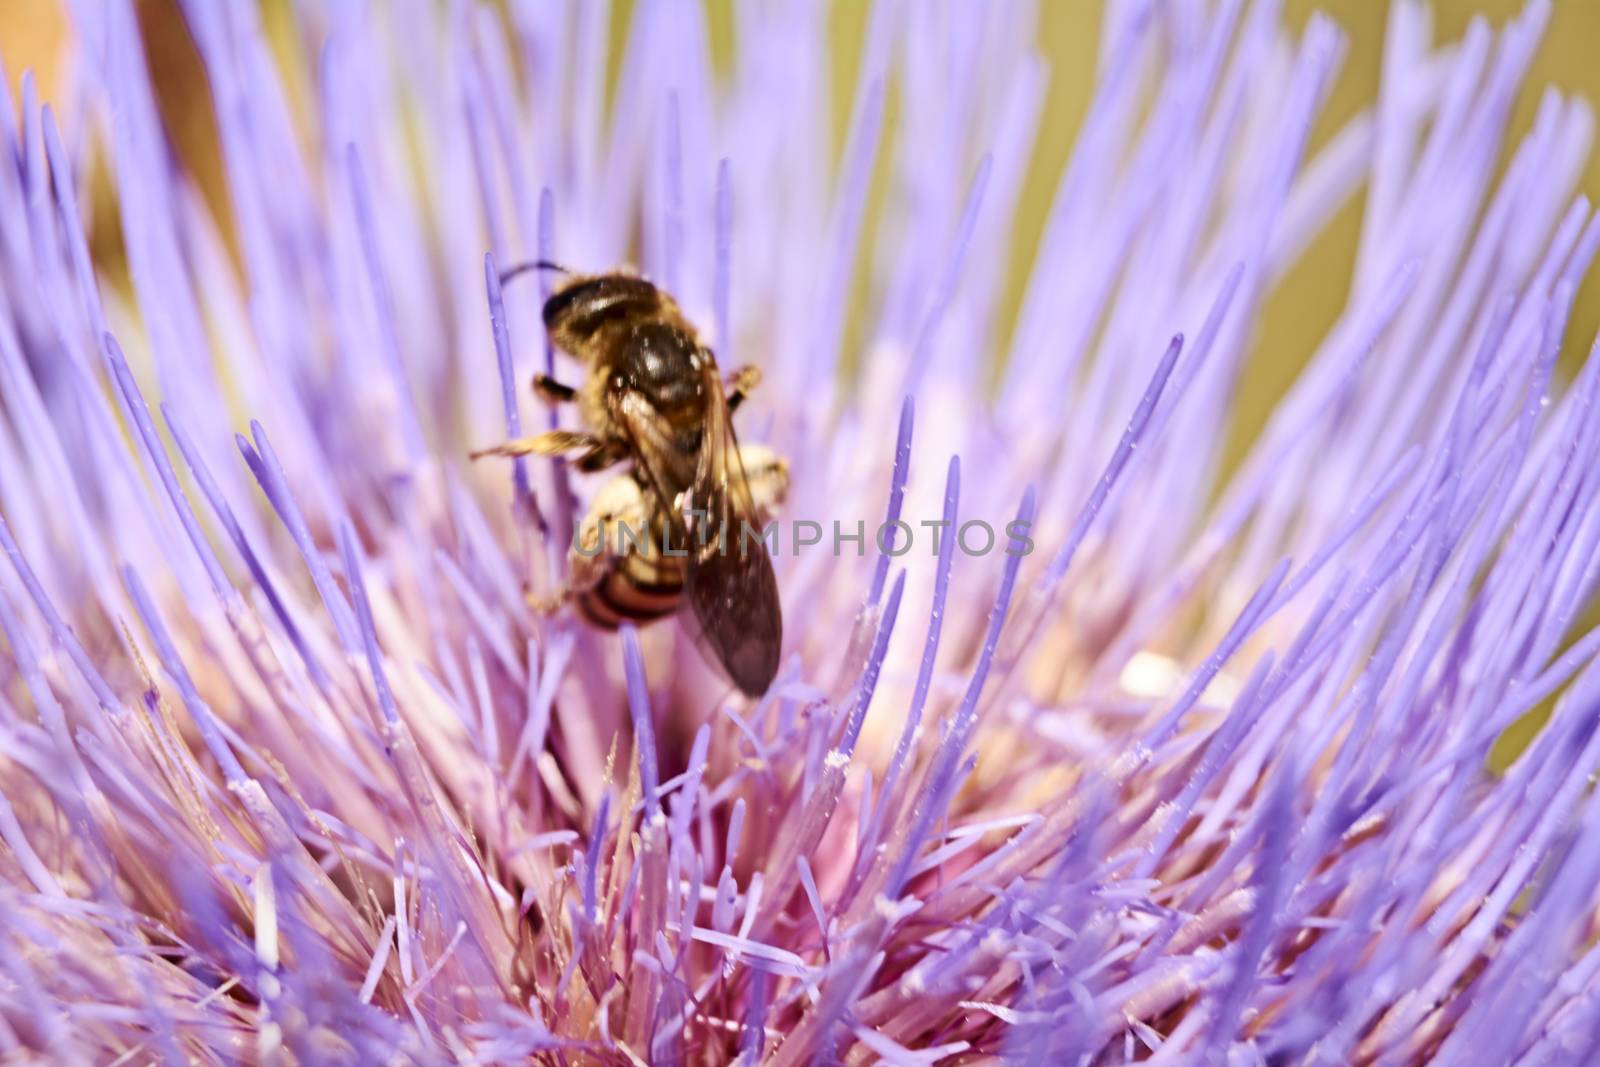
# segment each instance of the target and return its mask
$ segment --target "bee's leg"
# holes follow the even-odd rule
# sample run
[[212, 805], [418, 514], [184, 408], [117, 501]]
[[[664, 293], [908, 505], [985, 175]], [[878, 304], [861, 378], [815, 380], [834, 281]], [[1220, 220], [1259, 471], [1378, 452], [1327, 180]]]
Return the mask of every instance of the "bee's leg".
[[549, 375], [538, 373], [532, 378], [532, 389], [542, 401], [552, 406], [573, 401], [577, 396], [577, 390], [558, 381]]
[[555, 430], [528, 437], [518, 438], [493, 447], [470, 452], [471, 459], [477, 459], [487, 456], [521, 456], [531, 454], [555, 456], [582, 450], [588, 454], [605, 447], [604, 443], [588, 433]]
[[564, 584], [551, 594], [544, 596], [537, 596], [530, 585], [525, 583], [523, 589], [524, 600], [530, 610], [544, 616], [555, 615], [575, 593], [572, 587]]
[[615, 557], [606, 545], [597, 546], [599, 551], [584, 553], [576, 545], [568, 552], [568, 577], [563, 592], [569, 598], [588, 591], [600, 582], [610, 568]]
[[743, 401], [760, 383], [762, 376], [760, 369], [752, 364], [746, 364], [737, 368], [726, 379], [729, 390], [727, 398], [727, 404], [730, 410], [736, 410]]
[[594, 473], [605, 469], [630, 457], [626, 447], [616, 441], [606, 442], [596, 441], [585, 453], [577, 458], [575, 464], [579, 470], [585, 473]]
[[[531, 610], [543, 615], [553, 615], [569, 601], [591, 589], [605, 576], [615, 558], [605, 540], [606, 524], [614, 519], [609, 515], [596, 516], [586, 516], [568, 553], [567, 580], [552, 593], [544, 596], [536, 596], [529, 585], [524, 585], [524, 598]], [[590, 547], [589, 551], [581, 550], [580, 544]]]

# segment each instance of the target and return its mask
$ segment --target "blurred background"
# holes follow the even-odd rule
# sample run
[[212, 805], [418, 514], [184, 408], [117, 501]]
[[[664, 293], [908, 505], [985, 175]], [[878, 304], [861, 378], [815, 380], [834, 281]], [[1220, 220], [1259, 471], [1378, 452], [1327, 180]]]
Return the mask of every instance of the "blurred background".
[[[1289, 274], [1268, 303], [1239, 400], [1229, 455], [1240, 454], [1341, 309], [1358, 244], [1362, 200], [1359, 193]], [[1052, 73], [1033, 164], [1013, 220], [1014, 246], [1000, 327], [1002, 352], [1055, 185], [1067, 160], [1092, 89], [1103, 5], [1101, 0], [1043, 0], [1038, 5], [1037, 41]], [[171, 141], [226, 228], [228, 212], [206, 83], [175, 0], [135, 0]], [[1384, 0], [1285, 0], [1289, 23], [1298, 31], [1315, 9], [1331, 15], [1345, 32], [1348, 45], [1342, 69], [1311, 140], [1313, 151], [1376, 96], [1388, 6]], [[1600, 1], [1556, 0], [1552, 20], [1513, 118], [1514, 138], [1529, 126], [1542, 88], [1549, 84], [1567, 93], [1600, 98]], [[70, 79], [72, 32], [64, 0], [6, 0], [0, 7], [0, 52], [15, 102], [23, 69], [33, 69], [43, 98], [57, 100]], [[870, 5], [860, 0], [833, 0], [835, 130], [842, 145]], [[1435, 42], [1457, 40], [1475, 15], [1499, 22], [1521, 8], [1525, 0], [1432, 0]], [[108, 182], [93, 182], [94, 227], [95, 255], [113, 281], [121, 275], [120, 241]], [[1600, 275], [1591, 275], [1578, 299], [1565, 347], [1569, 366], [1600, 328]], [[730, 66], [735, 0], [707, 0], [713, 58], [724, 71]], [[266, 26], [285, 25], [291, 0], [258, 0]], [[614, 0], [615, 65], [634, 0]], [[1593, 199], [1600, 195], [1600, 154], [1590, 158], [1582, 189]], [[276, 38], [285, 50], [297, 47], [286, 33]]]

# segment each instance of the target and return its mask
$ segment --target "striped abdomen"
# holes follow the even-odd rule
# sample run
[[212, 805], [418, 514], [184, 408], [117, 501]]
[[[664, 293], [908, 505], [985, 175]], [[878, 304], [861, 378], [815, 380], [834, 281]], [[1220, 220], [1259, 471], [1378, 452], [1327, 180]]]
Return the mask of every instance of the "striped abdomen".
[[684, 566], [682, 558], [630, 553], [616, 559], [598, 583], [579, 594], [577, 608], [590, 623], [606, 629], [616, 629], [624, 620], [644, 624], [675, 613], [680, 605], [684, 586]]

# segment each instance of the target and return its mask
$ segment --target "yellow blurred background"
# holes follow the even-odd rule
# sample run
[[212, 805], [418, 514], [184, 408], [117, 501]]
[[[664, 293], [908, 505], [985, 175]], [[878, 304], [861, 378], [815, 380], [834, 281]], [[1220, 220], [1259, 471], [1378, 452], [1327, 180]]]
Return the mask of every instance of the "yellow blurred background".
[[[1359, 195], [1318, 239], [1268, 302], [1249, 373], [1244, 376], [1230, 451], [1235, 457], [1247, 444], [1341, 309], [1358, 242], [1361, 201]], [[1013, 222], [1015, 243], [1001, 319], [1003, 334], [1009, 331], [1053, 190], [1067, 159], [1091, 93], [1102, 8], [1101, 0], [1044, 0], [1039, 5], [1038, 44], [1052, 72], [1033, 163]], [[171, 136], [220, 215], [228, 214], [202, 73], [184, 30], [175, 0], [135, 0]], [[1315, 9], [1333, 16], [1347, 36], [1348, 48], [1339, 77], [1313, 137], [1313, 150], [1376, 97], [1388, 4], [1380, 0], [1287, 0], [1286, 15], [1297, 32]], [[1514, 136], [1529, 127], [1540, 91], [1548, 84], [1573, 94], [1600, 97], [1600, 2], [1557, 0], [1549, 27], [1514, 117]], [[0, 7], [0, 49], [15, 101], [22, 69], [34, 68], [46, 100], [58, 95], [67, 68], [70, 25], [60, 0], [6, 0]], [[832, 31], [835, 48], [835, 124], [842, 138], [869, 6], [860, 0], [833, 0]], [[1521, 9], [1524, 0], [1433, 0], [1435, 42], [1458, 39], [1474, 15], [1499, 22]], [[1592, 275], [1580, 294], [1567, 341], [1568, 366], [1585, 350], [1600, 324], [1600, 274]], [[713, 58], [725, 69], [730, 60], [734, 0], [709, 0]], [[1590, 159], [1582, 188], [1593, 198], [1600, 192], [1600, 155]], [[618, 53], [632, 0], [616, 3]], [[287, 0], [259, 0], [271, 15], [284, 12]]]

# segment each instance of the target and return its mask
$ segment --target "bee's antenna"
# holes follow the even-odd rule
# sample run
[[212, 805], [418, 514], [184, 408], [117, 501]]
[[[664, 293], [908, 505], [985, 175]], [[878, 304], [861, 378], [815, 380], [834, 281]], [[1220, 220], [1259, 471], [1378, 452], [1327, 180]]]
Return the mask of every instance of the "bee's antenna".
[[501, 272], [499, 278], [500, 284], [503, 286], [511, 280], [523, 274], [537, 270], [551, 270], [570, 275], [574, 272], [567, 268], [551, 261], [541, 259], [515, 265]]

